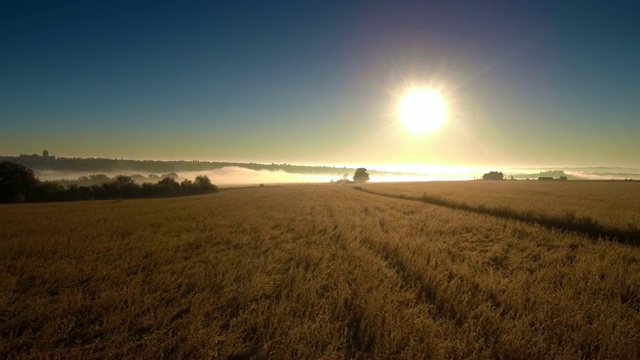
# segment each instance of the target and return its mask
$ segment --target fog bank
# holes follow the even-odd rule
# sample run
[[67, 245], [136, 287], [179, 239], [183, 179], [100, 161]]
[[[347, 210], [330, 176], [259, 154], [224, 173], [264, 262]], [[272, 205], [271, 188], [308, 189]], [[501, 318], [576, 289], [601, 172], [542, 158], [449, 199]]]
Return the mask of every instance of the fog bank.
[[[550, 168], [488, 168], [443, 166], [433, 167], [394, 167], [372, 166], [367, 168], [372, 182], [440, 181], [469, 180], [481, 178], [483, 173], [491, 170], [504, 172], [506, 178], [513, 176], [517, 179], [537, 179], [539, 175], [547, 175], [543, 172], [549, 172]], [[329, 173], [291, 173], [280, 170], [255, 170], [241, 167], [232, 166], [212, 170], [200, 171], [177, 172], [180, 181], [186, 179], [192, 180], [198, 175], [207, 175], [213, 183], [219, 186], [234, 186], [270, 184], [305, 183], [327, 183], [342, 179], [345, 174]], [[583, 180], [607, 180], [640, 179], [640, 169], [616, 168], [565, 168], [564, 172], [570, 179]], [[151, 174], [132, 171], [114, 171], [104, 172], [90, 171], [76, 172], [54, 171], [33, 171], [40, 180], [46, 181], [67, 180], [75, 180], [82, 176], [101, 174], [107, 175], [111, 178], [118, 175], [132, 176], [136, 182], [157, 182], [162, 174]], [[354, 175], [351, 169], [346, 174], [349, 179]]]
[[214, 184], [221, 186], [267, 184], [302, 183], [316, 183], [329, 182], [340, 177], [330, 174], [293, 174], [282, 171], [256, 170], [238, 167], [224, 167], [224, 168], [206, 171], [180, 172], [177, 174], [182, 178], [193, 180], [196, 176], [203, 175], [208, 176]]

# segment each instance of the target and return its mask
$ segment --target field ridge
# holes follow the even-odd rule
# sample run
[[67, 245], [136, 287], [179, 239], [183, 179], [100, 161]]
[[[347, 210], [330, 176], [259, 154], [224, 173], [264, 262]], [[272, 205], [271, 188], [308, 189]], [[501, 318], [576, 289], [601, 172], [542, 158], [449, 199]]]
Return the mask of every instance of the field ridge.
[[425, 193], [420, 197], [403, 194], [392, 194], [380, 192], [365, 188], [361, 186], [354, 186], [353, 189], [367, 193], [380, 196], [404, 200], [417, 201], [434, 205], [442, 206], [453, 209], [460, 210], [489, 215], [496, 217], [522, 221], [527, 223], [540, 225], [548, 228], [566, 231], [576, 232], [595, 240], [602, 239], [632, 245], [640, 245], [640, 230], [636, 227], [626, 229], [612, 228], [603, 226], [596, 220], [587, 216], [577, 217], [572, 213], [567, 213], [565, 217], [552, 216], [542, 213], [538, 213], [531, 211], [520, 211], [507, 207], [492, 207], [484, 205], [475, 206], [462, 202], [446, 199], [440, 196], [432, 195]]

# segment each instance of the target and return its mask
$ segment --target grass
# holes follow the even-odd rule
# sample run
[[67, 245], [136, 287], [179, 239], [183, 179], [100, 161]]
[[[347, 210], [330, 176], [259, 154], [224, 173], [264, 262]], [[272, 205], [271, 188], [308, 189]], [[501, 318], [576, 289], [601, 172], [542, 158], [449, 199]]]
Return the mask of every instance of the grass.
[[605, 238], [610, 240], [633, 244], [640, 244], [640, 185], [626, 182], [556, 182], [552, 183], [536, 182], [509, 182], [475, 181], [458, 183], [454, 182], [441, 182], [402, 184], [395, 183], [369, 184], [365, 187], [356, 187], [356, 189], [375, 194], [402, 199], [413, 200], [463, 210], [534, 223], [561, 230], [577, 231], [593, 238]]
[[[590, 239], [577, 233], [559, 231], [529, 223], [372, 194], [336, 185], [291, 186], [248, 188], [189, 198], [10, 205], [0, 206], [0, 281], [6, 321], [1, 329], [1, 358], [83, 357], [88, 358], [488, 358], [637, 358], [640, 354], [640, 248], [631, 245]], [[469, 191], [466, 183], [456, 183], [459, 192]]]

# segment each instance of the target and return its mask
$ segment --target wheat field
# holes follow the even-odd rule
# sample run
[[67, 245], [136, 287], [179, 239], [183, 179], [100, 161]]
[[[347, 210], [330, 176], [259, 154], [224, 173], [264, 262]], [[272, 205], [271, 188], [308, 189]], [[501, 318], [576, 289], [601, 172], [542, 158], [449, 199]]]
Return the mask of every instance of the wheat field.
[[631, 237], [633, 242], [638, 242], [640, 235], [640, 182], [604, 181], [464, 181], [458, 182], [377, 183], [366, 184], [365, 190], [381, 195], [416, 199], [453, 206], [506, 217], [514, 217], [522, 220], [543, 223], [550, 223], [559, 227], [574, 224], [576, 229], [583, 227], [593, 228], [595, 233], [611, 234], [620, 237]]
[[638, 358], [640, 354], [640, 247], [513, 219], [416, 201], [426, 193], [476, 206], [513, 208], [563, 216], [572, 212], [579, 218], [588, 217], [611, 228], [632, 229], [638, 226], [640, 187], [635, 184], [606, 183], [595, 191], [573, 181], [544, 188], [533, 182], [501, 182], [505, 187], [469, 182], [409, 184], [367, 184], [359, 188], [331, 184], [273, 186], [224, 190], [217, 194], [167, 199], [7, 205], [0, 206], [0, 233], [2, 337], [0, 357], [7, 359], [38, 358], [102, 358], [287, 359], [299, 358], [456, 359]]

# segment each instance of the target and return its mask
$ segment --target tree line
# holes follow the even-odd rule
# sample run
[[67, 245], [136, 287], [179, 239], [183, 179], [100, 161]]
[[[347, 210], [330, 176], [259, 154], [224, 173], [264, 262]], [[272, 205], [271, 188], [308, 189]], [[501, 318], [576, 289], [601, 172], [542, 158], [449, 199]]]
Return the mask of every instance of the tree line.
[[0, 163], [0, 203], [33, 202], [67, 201], [90, 200], [119, 199], [170, 197], [216, 193], [219, 188], [212, 183], [207, 176], [197, 176], [194, 181], [189, 180], [177, 181], [172, 177], [166, 177], [155, 183], [145, 183], [138, 185], [130, 176], [118, 176], [108, 182], [89, 186], [79, 186], [75, 184], [64, 186], [56, 182], [48, 181], [41, 181], [36, 178], [32, 170], [20, 164], [5, 161]]
[[343, 171], [351, 169], [322, 166], [310, 166], [285, 164], [268, 164], [228, 162], [190, 161], [179, 160], [173, 161], [116, 159], [102, 158], [79, 158], [47, 157], [35, 155], [7, 156], [0, 156], [0, 161], [7, 161], [20, 164], [32, 169], [76, 172], [80, 171], [113, 172], [122, 171], [148, 173], [157, 173], [206, 171], [230, 167], [239, 167], [254, 170], [283, 171], [288, 173], [311, 174], [339, 174]]
[[[70, 179], [57, 179], [55, 182], [66, 187], [70, 185], [84, 186], [101, 185], [116, 180], [116, 176], [110, 177], [104, 174], [94, 174], [86, 176], [81, 176], [74, 180]], [[179, 179], [179, 175], [174, 172], [160, 175], [150, 174], [147, 176], [140, 174], [136, 174], [128, 175], [132, 180], [138, 184], [142, 184], [146, 182], [156, 183], [162, 179], [167, 178]]]

